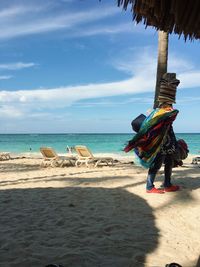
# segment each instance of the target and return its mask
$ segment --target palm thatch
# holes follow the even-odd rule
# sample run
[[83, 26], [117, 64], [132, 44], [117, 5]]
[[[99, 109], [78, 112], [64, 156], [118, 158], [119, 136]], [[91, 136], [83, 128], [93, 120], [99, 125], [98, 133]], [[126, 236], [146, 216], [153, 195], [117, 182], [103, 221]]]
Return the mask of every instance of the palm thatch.
[[125, 10], [131, 4], [131, 10], [133, 14], [133, 19], [136, 23], [143, 22], [147, 27], [152, 26], [159, 30], [184, 36], [185, 40], [188, 38], [191, 40], [196, 39], [200, 39], [200, 0], [118, 0], [118, 6], [122, 6]]

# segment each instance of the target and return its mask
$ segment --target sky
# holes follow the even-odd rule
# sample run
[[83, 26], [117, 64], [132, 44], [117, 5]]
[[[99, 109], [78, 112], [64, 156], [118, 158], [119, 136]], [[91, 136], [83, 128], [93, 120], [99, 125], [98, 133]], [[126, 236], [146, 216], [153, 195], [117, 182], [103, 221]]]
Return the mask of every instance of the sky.
[[[117, 6], [116, 0], [28, 0], [1, 0], [0, 7], [0, 133], [132, 133], [131, 121], [141, 113], [145, 114], [153, 107], [156, 78], [158, 34], [153, 28], [145, 28], [143, 24], [135, 24], [132, 20], [132, 15], [130, 7], [126, 11]], [[200, 66], [199, 40], [185, 42], [183, 37], [175, 35], [169, 36], [168, 72], [176, 72], [180, 83], [177, 90], [176, 103], [174, 107], [178, 109], [179, 113], [174, 125], [175, 133], [196, 133], [200, 132], [199, 116], [200, 112]]]

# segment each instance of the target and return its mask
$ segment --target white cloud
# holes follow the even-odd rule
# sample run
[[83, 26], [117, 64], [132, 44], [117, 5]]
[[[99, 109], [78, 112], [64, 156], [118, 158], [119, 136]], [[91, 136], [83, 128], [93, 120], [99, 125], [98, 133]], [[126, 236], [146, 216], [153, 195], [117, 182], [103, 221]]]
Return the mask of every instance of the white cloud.
[[6, 27], [3, 27], [0, 32], [0, 39], [14, 38], [15, 37], [24, 35], [35, 34], [63, 29], [72, 29], [76, 26], [83, 25], [88, 23], [97, 21], [114, 15], [120, 12], [120, 9], [116, 6], [105, 6], [101, 8], [85, 9], [85, 11], [78, 11], [62, 10], [58, 12], [54, 12], [52, 5], [39, 7], [31, 5], [33, 6], [10, 7], [0, 12], [0, 25], [6, 25]]
[[63, 107], [71, 105], [76, 102], [82, 100], [86, 99], [90, 99], [114, 96], [126, 94], [134, 94], [144, 92], [151, 91], [152, 89], [153, 80], [148, 79], [147, 81], [141, 77], [134, 77], [124, 81], [108, 83], [83, 85], [71, 87], [70, 86], [51, 89], [44, 89], [12, 91], [0, 91], [0, 103], [8, 103], [28, 105], [28, 106], [37, 104], [36, 109], [39, 107], [42, 108], [48, 107], [49, 108]]
[[0, 107], [0, 116], [4, 118], [19, 118], [23, 116], [23, 112], [17, 107], [6, 105], [4, 105]]
[[7, 80], [12, 78], [12, 76], [10, 75], [1, 75], [0, 78], [0, 80]]
[[[147, 47], [139, 48], [141, 47], [136, 47], [134, 48], [130, 48], [125, 51], [127, 52], [121, 52], [117, 58], [118, 59], [113, 60], [112, 65], [117, 69], [128, 73], [132, 75], [136, 73], [151, 72], [151, 75], [155, 75], [155, 71], [157, 64], [157, 51], [151, 47]], [[195, 68], [194, 64], [184, 58], [183, 58], [176, 54], [172, 53], [169, 54], [168, 63], [168, 72], [174, 72], [178, 74], [181, 73], [189, 72], [193, 73]]]
[[105, 100], [102, 101], [101, 99], [99, 100], [93, 101], [79, 102], [75, 105], [78, 106], [86, 108], [84, 107], [87, 107], [88, 108], [100, 106], [105, 107], [117, 107], [129, 104], [136, 103], [145, 103], [152, 104], [153, 102], [153, 98], [147, 97], [136, 97], [138, 96], [134, 97], [123, 100], [117, 101], [119, 100], [113, 100], [109, 99]]
[[[69, 107], [82, 101], [83, 100], [102, 99], [106, 102], [109, 97], [116, 96], [122, 96], [129, 95], [129, 101], [134, 102], [135, 100], [132, 95], [148, 92], [153, 92], [155, 87], [155, 79], [156, 61], [154, 56], [143, 51], [143, 53], [138, 53], [138, 58], [135, 58], [135, 61], [130, 58], [130, 62], [125, 58], [126, 63], [119, 61], [117, 67], [122, 70], [131, 72], [131, 77], [125, 80], [116, 82], [93, 84], [52, 88], [47, 88], [31, 90], [3, 91], [0, 92], [0, 98], [1, 112], [3, 112], [4, 116], [12, 116], [23, 117], [30, 116], [30, 114], [35, 114], [45, 112], [54, 112], [64, 108]], [[200, 87], [200, 70], [196, 70], [189, 72], [179, 72], [178, 78], [181, 80], [180, 88], [185, 88]], [[149, 102], [149, 100], [144, 98], [143, 101]], [[177, 66], [182, 66], [177, 63]], [[14, 109], [17, 112], [13, 112]]]
[[177, 73], [182, 72], [189, 71], [195, 68], [193, 63], [188, 60], [185, 59], [178, 55], [179, 54], [170, 53], [169, 56], [168, 63], [169, 67], [168, 65], [168, 71], [175, 72]]
[[199, 70], [195, 70], [195, 71], [186, 72], [182, 73], [179, 74], [178, 77], [179, 78], [181, 82], [180, 81], [180, 86], [178, 87], [182, 88], [186, 88], [199, 87], [200, 89], [200, 72]]
[[0, 13], [0, 20], [3, 21], [15, 18], [17, 15], [21, 15], [20, 16], [26, 13], [31, 11], [30, 8], [31, 7], [25, 6], [12, 6], [1, 10]]
[[134, 34], [132, 33], [146, 34], [150, 34], [150, 30], [146, 30], [139, 25], [135, 25], [131, 20], [129, 23], [120, 23], [120, 22], [116, 25], [117, 24], [111, 25], [102, 25], [88, 26], [87, 24], [87, 28], [75, 29], [74, 28], [73, 33], [70, 33], [69, 37], [76, 36], [85, 36], [104, 35], [117, 34], [121, 33], [121, 34], [125, 33], [129, 33]]
[[186, 96], [188, 97], [183, 97], [177, 101], [181, 104], [189, 103], [193, 102], [194, 103], [195, 102], [199, 103], [200, 101], [200, 97], [196, 96], [194, 97], [190, 96], [192, 97]]
[[133, 49], [127, 49], [126, 52], [120, 53], [117, 59], [114, 59], [112, 63], [113, 67], [114, 67], [119, 70], [127, 73], [131, 75], [145, 76], [150, 77], [155, 76], [156, 65], [157, 61], [157, 56], [155, 52], [152, 53], [152, 48], [148, 47], [146, 47], [140, 48], [136, 47]]
[[30, 62], [31, 63], [16, 62], [14, 63], [0, 64], [0, 69], [9, 70], [18, 70], [26, 68], [29, 68], [34, 66], [37, 64]]

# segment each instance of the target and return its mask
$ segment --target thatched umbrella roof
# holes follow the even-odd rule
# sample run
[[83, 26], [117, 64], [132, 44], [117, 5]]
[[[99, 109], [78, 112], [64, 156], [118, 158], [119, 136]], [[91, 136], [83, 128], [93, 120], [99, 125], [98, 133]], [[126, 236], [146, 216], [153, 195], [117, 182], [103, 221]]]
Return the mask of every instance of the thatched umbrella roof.
[[178, 34], [179, 36], [184, 35], [185, 41], [188, 37], [191, 40], [196, 39], [200, 39], [200, 0], [118, 0], [118, 5], [121, 6], [121, 4], [125, 10], [130, 4], [132, 8], [133, 18], [137, 23], [142, 22], [147, 26], [152, 26], [159, 30], [167, 32], [172, 33]]

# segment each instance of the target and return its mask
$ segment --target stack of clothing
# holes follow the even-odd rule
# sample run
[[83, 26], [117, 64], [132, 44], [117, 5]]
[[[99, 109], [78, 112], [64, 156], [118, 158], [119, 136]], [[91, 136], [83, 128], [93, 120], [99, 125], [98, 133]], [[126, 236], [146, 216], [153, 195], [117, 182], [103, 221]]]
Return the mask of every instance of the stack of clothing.
[[177, 86], [178, 86], [180, 82], [177, 78], [176, 80], [176, 74], [174, 73], [165, 73], [162, 77], [161, 81], [160, 82], [160, 90], [158, 98], [158, 102], [161, 103], [166, 103], [164, 102], [171, 103], [176, 103], [176, 94]]
[[129, 141], [127, 145], [124, 149], [125, 152], [130, 152], [128, 151], [134, 150], [134, 151], [140, 160], [141, 165], [147, 168], [149, 168], [154, 160], [158, 152], [160, 151], [166, 136], [170, 128], [178, 113], [178, 110], [169, 107], [167, 108], [158, 108], [152, 111], [150, 115], [144, 120], [138, 133]]

